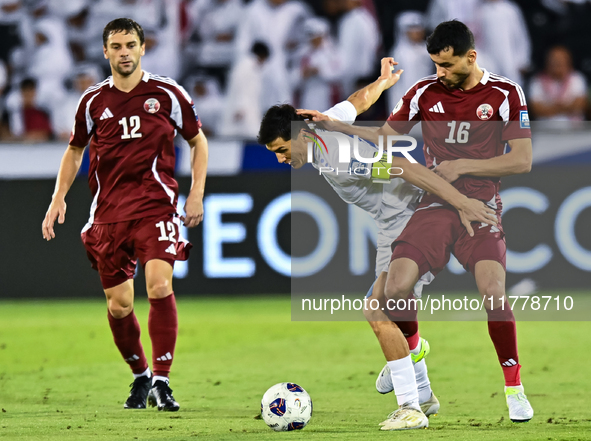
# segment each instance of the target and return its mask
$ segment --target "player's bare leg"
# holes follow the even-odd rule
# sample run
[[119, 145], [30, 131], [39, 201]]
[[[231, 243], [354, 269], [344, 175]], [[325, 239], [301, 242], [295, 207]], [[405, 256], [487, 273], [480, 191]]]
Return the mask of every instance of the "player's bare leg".
[[104, 290], [107, 301], [109, 322], [115, 343], [123, 357], [132, 370], [134, 377], [130, 394], [124, 405], [126, 409], [142, 409], [146, 407], [146, 400], [151, 384], [151, 375], [140, 339], [140, 327], [133, 310], [134, 291], [132, 278], [114, 287]]
[[[399, 407], [382, 424], [382, 430], [399, 430], [419, 428], [428, 426], [428, 421], [420, 409], [418, 394], [414, 370], [406, 339], [397, 325], [389, 319], [385, 312], [387, 299], [384, 288], [386, 284], [385, 279], [390, 278], [383, 272], [374, 285], [373, 293], [367, 300], [370, 307], [377, 300], [379, 307], [375, 309], [369, 307], [363, 311], [365, 316], [377, 337], [387, 362]], [[416, 270], [418, 280], [418, 266]], [[389, 268], [392, 269], [393, 262]], [[414, 282], [410, 286], [414, 286]]]
[[[427, 341], [419, 335], [418, 328], [418, 321], [416, 315], [416, 310], [411, 312], [412, 320], [405, 316], [405, 314], [396, 314], [396, 311], [391, 311], [387, 309], [386, 312], [387, 317], [390, 321], [394, 322], [403, 334], [407, 342], [413, 364], [419, 397], [419, 403], [426, 416], [434, 415], [439, 412], [440, 405], [436, 397], [432, 392], [425, 358], [430, 349]], [[394, 390], [389, 366], [386, 364], [379, 374], [376, 383], [376, 389], [383, 394], [389, 393]], [[387, 276], [387, 272], [382, 272], [372, 287], [372, 294], [375, 293], [376, 298], [380, 299], [384, 297], [384, 292]], [[408, 295], [408, 299], [415, 297], [412, 293]]]
[[158, 410], [177, 411], [180, 407], [172, 395], [168, 379], [173, 359], [178, 331], [178, 324], [176, 303], [172, 287], [173, 266], [164, 260], [152, 259], [145, 264], [146, 285], [150, 304], [148, 327], [152, 345], [152, 358], [154, 375], [152, 387], [148, 400], [148, 404], [158, 407]]
[[515, 422], [525, 422], [530, 420], [534, 413], [525, 395], [520, 376], [520, 366], [518, 356], [515, 319], [505, 295], [505, 271], [501, 264], [496, 261], [488, 260], [476, 262], [474, 272], [478, 289], [483, 297], [488, 316], [488, 330], [502, 368], [505, 379], [505, 392], [511, 420]]

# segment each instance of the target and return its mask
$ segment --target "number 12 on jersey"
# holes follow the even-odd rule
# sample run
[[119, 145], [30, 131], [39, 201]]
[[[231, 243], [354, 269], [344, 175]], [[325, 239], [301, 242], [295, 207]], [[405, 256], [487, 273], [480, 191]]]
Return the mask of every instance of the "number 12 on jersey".
[[[123, 134], [120, 139], [141, 138], [142, 134], [138, 132], [141, 124], [139, 116], [131, 116], [129, 119], [129, 126], [126, 117], [124, 117], [119, 121], [119, 125], [123, 126]], [[131, 132], [129, 132], [129, 128], [131, 128]]]
[[467, 143], [469, 138], [469, 134], [470, 124], [469, 122], [460, 122], [458, 129], [456, 134], [456, 120], [449, 122], [448, 121], [447, 125], [450, 129], [448, 136], [444, 141], [447, 143]]

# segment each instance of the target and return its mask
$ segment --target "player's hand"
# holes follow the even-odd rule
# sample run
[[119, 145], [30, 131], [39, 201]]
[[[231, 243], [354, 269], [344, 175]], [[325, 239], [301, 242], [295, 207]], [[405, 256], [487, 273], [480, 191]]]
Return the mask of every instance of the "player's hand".
[[497, 224], [497, 217], [496, 212], [481, 201], [476, 199], [466, 198], [464, 202], [460, 208], [457, 209], [462, 223], [471, 237], [474, 237], [474, 232], [470, 222], [479, 222], [496, 226]]
[[191, 228], [199, 225], [203, 219], [203, 200], [202, 196], [197, 195], [192, 197], [189, 193], [184, 209], [186, 215], [180, 217], [186, 227]]
[[347, 124], [340, 121], [335, 120], [324, 114], [316, 110], [302, 109], [297, 109], [297, 113], [307, 119], [316, 123], [317, 123], [318, 127], [328, 131], [339, 131]]
[[60, 199], [58, 200], [52, 200], [47, 212], [44, 220], [42, 224], [42, 228], [43, 238], [48, 241], [55, 238], [54, 225], [56, 218], [59, 224], [63, 224], [65, 222], [66, 206], [65, 200]]
[[453, 161], [444, 161], [437, 165], [433, 171], [449, 183], [456, 181], [461, 175], [458, 170], [459, 160]]
[[297, 114], [302, 116], [306, 119], [316, 122], [321, 121], [333, 121], [335, 120], [329, 117], [329, 116], [322, 113], [316, 110], [304, 109], [297, 109]]
[[386, 89], [390, 88], [399, 80], [401, 75], [405, 71], [402, 69], [395, 71], [395, 66], [399, 64], [391, 57], [386, 57], [381, 59], [381, 72], [379, 80], [387, 80]]

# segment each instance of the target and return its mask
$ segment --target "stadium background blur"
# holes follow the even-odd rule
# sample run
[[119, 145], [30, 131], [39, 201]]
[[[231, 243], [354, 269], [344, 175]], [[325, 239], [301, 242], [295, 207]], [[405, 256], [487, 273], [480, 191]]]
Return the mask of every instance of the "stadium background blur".
[[[145, 28], [146, 52], [141, 64], [145, 70], [177, 79], [191, 94], [210, 141], [210, 164], [203, 226], [186, 233], [195, 245], [190, 262], [175, 269], [175, 290], [178, 294], [253, 293], [289, 293], [291, 286], [290, 252], [309, 257], [323, 234], [322, 223], [335, 218], [340, 240], [333, 253], [307, 277], [313, 286], [328, 269], [345, 268], [349, 270], [324, 290], [363, 292], [373, 278], [374, 229], [351, 207], [344, 206], [318, 176], [311, 178], [309, 192], [319, 195], [328, 203], [333, 217], [311, 212], [288, 215], [290, 206], [287, 194], [294, 189], [289, 170], [255, 142], [261, 116], [268, 106], [283, 102], [323, 111], [377, 77], [380, 57], [392, 55], [405, 70], [402, 80], [361, 119], [383, 121], [403, 93], [418, 79], [434, 72], [423, 41], [437, 23], [454, 17], [465, 22], [474, 30], [480, 65], [522, 84], [527, 96], [534, 134], [534, 171], [526, 176], [504, 178], [505, 227], [509, 235], [508, 285], [525, 294], [541, 289], [586, 288], [591, 269], [591, 235], [586, 227], [591, 221], [591, 131], [588, 99], [591, 76], [591, 2], [552, 0], [415, 0], [411, 1], [365, 0], [0, 0], [0, 202], [11, 215], [0, 219], [0, 279], [3, 283], [0, 297], [100, 296], [98, 278], [88, 265], [78, 235], [87, 218], [91, 199], [86, 183], [87, 159], [68, 197], [67, 224], [57, 230], [57, 240], [47, 244], [41, 240], [40, 225], [51, 195], [60, 159], [68, 140], [77, 102], [83, 90], [109, 75], [109, 66], [102, 53], [102, 29], [109, 20], [123, 16], [133, 18]], [[431, 290], [474, 290], [473, 280], [452, 261]], [[187, 147], [179, 140], [177, 172], [182, 193], [189, 189]], [[311, 238], [295, 247], [289, 227], [293, 221], [310, 223]], [[359, 240], [348, 233], [362, 224]]]

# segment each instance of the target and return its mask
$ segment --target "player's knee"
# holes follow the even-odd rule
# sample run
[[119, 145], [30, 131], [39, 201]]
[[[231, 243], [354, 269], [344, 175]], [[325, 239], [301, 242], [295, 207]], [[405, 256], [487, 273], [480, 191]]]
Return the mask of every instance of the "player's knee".
[[388, 299], [395, 300], [406, 299], [411, 289], [406, 286], [407, 284], [402, 281], [395, 279], [391, 279], [389, 278], [386, 282], [384, 290], [385, 297]]
[[108, 308], [110, 313], [113, 317], [117, 319], [121, 319], [128, 316], [133, 310], [133, 303], [131, 302], [123, 301], [119, 299], [112, 298], [108, 300]]
[[502, 281], [494, 280], [489, 280], [484, 283], [481, 288], [481, 294], [488, 296], [501, 297], [505, 294], [504, 285]]
[[496, 309], [500, 307], [504, 304], [505, 298], [505, 290], [502, 281], [495, 280], [491, 280], [484, 283], [481, 287], [481, 294], [485, 299], [484, 303], [487, 309]]
[[157, 279], [147, 281], [147, 286], [148, 296], [151, 298], [164, 298], [172, 293], [172, 288], [169, 280], [165, 278], [155, 278]]

